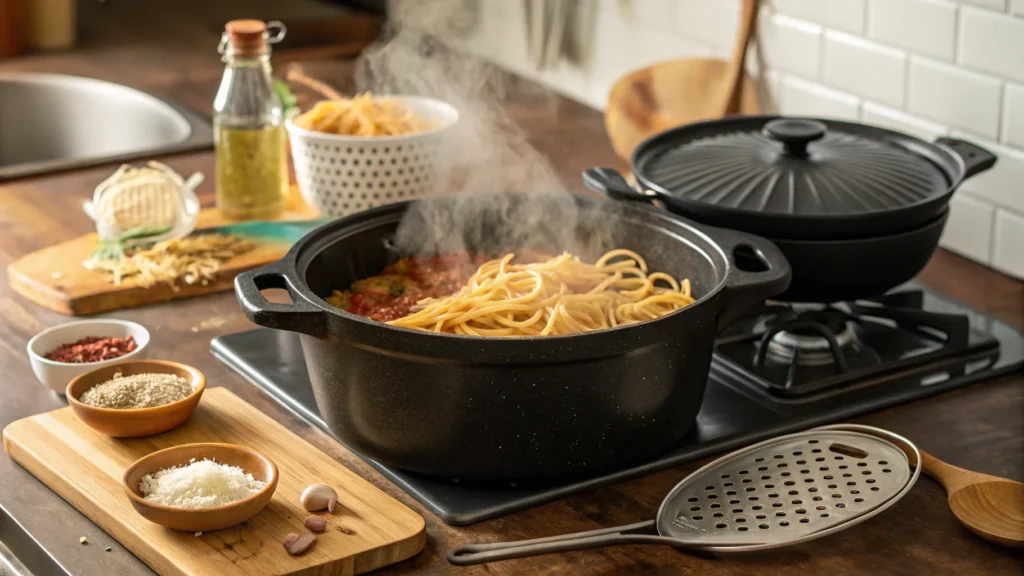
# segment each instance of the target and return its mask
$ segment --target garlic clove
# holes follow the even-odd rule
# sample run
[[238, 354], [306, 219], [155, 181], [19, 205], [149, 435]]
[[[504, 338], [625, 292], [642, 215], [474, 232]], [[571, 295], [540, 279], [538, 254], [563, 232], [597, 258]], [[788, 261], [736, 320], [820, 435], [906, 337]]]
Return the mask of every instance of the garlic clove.
[[317, 539], [315, 535], [307, 533], [302, 535], [295, 539], [290, 541], [285, 547], [289, 553], [296, 556], [304, 553], [316, 543]]
[[318, 516], [312, 516], [312, 515], [305, 518], [304, 524], [306, 528], [313, 532], [321, 532], [325, 531], [327, 522], [325, 518]]
[[335, 490], [329, 486], [322, 484], [315, 484], [307, 487], [302, 493], [300, 497], [300, 503], [305, 510], [312, 512], [327, 509], [332, 511], [337, 502], [338, 496]]

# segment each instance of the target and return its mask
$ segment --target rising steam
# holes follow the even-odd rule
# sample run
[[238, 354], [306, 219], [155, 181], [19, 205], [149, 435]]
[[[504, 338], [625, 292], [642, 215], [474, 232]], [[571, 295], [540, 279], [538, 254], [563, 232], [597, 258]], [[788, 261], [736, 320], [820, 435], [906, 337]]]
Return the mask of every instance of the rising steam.
[[[408, 211], [393, 241], [401, 253], [436, 253], [470, 249], [530, 247], [587, 254], [606, 247], [609, 242], [592, 234], [578, 235], [580, 224], [596, 224], [585, 228], [610, 231], [606, 218], [580, 211], [546, 159], [528, 143], [526, 137], [504, 111], [504, 87], [499, 73], [481, 60], [467, 56], [447, 42], [461, 36], [466, 27], [472, 26], [472, 0], [392, 0], [389, 4], [390, 27], [384, 38], [361, 55], [356, 79], [360, 89], [383, 94], [407, 94], [427, 96], [448, 102], [459, 110], [460, 119], [440, 156], [446, 161], [446, 171], [437, 184], [440, 195], [457, 195], [457, 199], [441, 202], [418, 202]], [[499, 193], [518, 192], [525, 194], [527, 201]]]

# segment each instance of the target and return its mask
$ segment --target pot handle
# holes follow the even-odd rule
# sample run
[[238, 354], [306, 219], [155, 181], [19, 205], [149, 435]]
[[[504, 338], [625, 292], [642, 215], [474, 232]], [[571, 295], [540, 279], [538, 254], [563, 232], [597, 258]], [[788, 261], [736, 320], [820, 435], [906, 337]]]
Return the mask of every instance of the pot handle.
[[[253, 323], [265, 327], [296, 332], [320, 338], [326, 337], [327, 331], [327, 313], [296, 296], [289, 277], [278, 268], [279, 262], [237, 274], [235, 281], [235, 292], [244, 313]], [[286, 304], [270, 302], [262, 295], [261, 291], [270, 288], [287, 289], [295, 302]]]
[[997, 156], [985, 149], [969, 142], [960, 139], [952, 138], [938, 138], [935, 142], [935, 144], [947, 147], [964, 162], [965, 170], [962, 180], [969, 178], [994, 166], [997, 160]]
[[652, 191], [641, 193], [634, 190], [616, 169], [604, 167], [598, 167], [585, 170], [582, 175], [583, 182], [586, 187], [607, 197], [614, 200], [623, 200], [645, 202], [650, 202], [657, 198], [657, 194]]
[[742, 316], [748, 309], [770, 297], [784, 292], [789, 286], [791, 279], [791, 268], [781, 250], [772, 242], [762, 237], [733, 230], [720, 228], [701, 227], [724, 251], [730, 264], [730, 269], [726, 278], [725, 303], [718, 317], [719, 330]]
[[477, 565], [503, 560], [536, 556], [546, 554], [589, 549], [615, 545], [632, 544], [658, 544], [675, 545], [677, 540], [656, 535], [655, 521], [650, 520], [630, 525], [514, 542], [471, 544], [463, 545], [450, 550], [447, 556], [449, 563], [459, 566]]

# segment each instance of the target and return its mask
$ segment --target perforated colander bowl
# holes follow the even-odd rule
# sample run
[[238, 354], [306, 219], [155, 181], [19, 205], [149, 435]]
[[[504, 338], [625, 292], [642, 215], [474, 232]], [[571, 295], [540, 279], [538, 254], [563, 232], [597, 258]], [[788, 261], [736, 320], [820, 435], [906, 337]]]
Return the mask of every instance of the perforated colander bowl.
[[458, 110], [443, 101], [419, 96], [387, 96], [398, 101], [419, 118], [433, 126], [428, 130], [407, 135], [372, 137], [338, 135], [307, 130], [297, 126], [290, 120], [286, 123], [297, 182], [304, 200], [323, 214], [329, 216], [342, 216], [386, 204], [425, 197], [434, 193], [446, 159], [444, 149], [446, 138], [458, 120]]

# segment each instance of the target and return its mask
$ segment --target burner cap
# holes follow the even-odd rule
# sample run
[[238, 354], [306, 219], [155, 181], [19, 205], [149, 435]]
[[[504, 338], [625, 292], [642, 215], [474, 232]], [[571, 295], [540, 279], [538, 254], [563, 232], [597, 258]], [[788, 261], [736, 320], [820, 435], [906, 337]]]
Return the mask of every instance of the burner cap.
[[838, 361], [833, 350], [833, 341], [840, 354], [854, 347], [856, 341], [852, 322], [848, 321], [845, 315], [839, 312], [831, 313], [823, 311], [802, 313], [795, 318], [777, 325], [773, 330], [773, 334], [767, 344], [767, 350], [772, 357], [784, 362], [795, 362], [799, 365], [818, 366], [833, 364]]

